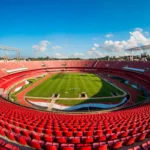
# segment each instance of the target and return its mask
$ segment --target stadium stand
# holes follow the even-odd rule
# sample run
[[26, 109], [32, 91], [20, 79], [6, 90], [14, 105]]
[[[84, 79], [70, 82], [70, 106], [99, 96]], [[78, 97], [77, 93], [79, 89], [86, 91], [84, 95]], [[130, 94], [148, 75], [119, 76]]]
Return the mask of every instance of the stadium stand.
[[[50, 112], [45, 112], [25, 107], [9, 102], [1, 97], [0, 100], [0, 135], [2, 139], [0, 139], [0, 149], [5, 150], [12, 149], [10, 150], [29, 149], [62, 150], [100, 150], [115, 149], [144, 150], [150, 149], [150, 102], [126, 109], [103, 113], [81, 114], [66, 114]], [[100, 73], [105, 78], [112, 79], [105, 75], [110, 74], [120, 76], [131, 80], [138, 83], [150, 93], [150, 72], [148, 68], [150, 68], [150, 62], [129, 62], [107, 61], [95, 61], [79, 60], [77, 61], [47, 61], [39, 62], [41, 61], [31, 62], [0, 62], [0, 88], [8, 89], [12, 85], [28, 77], [38, 75], [48, 71], [47, 69], [51, 70], [65, 67], [72, 68], [97, 68], [96, 73]], [[133, 72], [128, 70], [123, 69], [124, 65], [132, 68], [147, 69], [144, 73]], [[22, 71], [18, 73], [9, 74], [6, 70], [10, 70], [24, 67], [28, 68], [28, 71]], [[129, 87], [125, 89], [131, 93], [134, 93]], [[15, 144], [9, 144], [10, 141]]]

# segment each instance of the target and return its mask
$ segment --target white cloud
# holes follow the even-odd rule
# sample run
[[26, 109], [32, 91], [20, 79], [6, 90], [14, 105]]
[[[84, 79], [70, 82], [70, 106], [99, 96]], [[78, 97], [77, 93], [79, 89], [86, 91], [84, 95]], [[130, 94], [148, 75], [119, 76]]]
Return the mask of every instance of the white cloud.
[[82, 53], [76, 53], [72, 55], [75, 57], [81, 57], [85, 55]]
[[94, 42], [94, 46], [90, 49], [93, 51], [97, 51], [96, 50], [99, 46], [99, 44], [95, 43]]
[[92, 47], [92, 51], [95, 51], [97, 49], [94, 47]]
[[48, 41], [46, 40], [41, 41], [39, 44], [36, 45], [33, 45], [32, 48], [36, 51], [42, 52], [46, 51], [46, 47], [47, 49], [48, 44], [52, 44]]
[[55, 50], [62, 49], [62, 47], [58, 45], [54, 46], [52, 46], [52, 49]]
[[107, 38], [113, 37], [113, 34], [111, 33], [107, 34], [104, 36]]
[[135, 31], [143, 32], [143, 29], [141, 28], [135, 28]]
[[98, 48], [96, 47], [98, 47], [100, 46], [96, 43], [95, 42], [94, 47]]
[[87, 54], [89, 57], [90, 58], [97, 58], [105, 56], [104, 55], [104, 54], [96, 50], [92, 51], [94, 50], [89, 50], [88, 49]]
[[52, 56], [55, 58], [67, 58], [67, 56], [63, 54], [59, 53], [56, 53]]
[[128, 40], [124, 41], [125, 40], [121, 41], [118, 41], [106, 40], [103, 44], [99, 46], [99, 49], [102, 49], [108, 51], [113, 51], [111, 52], [116, 51], [121, 52], [125, 50], [126, 49], [142, 45], [145, 45], [150, 44], [150, 38], [146, 38], [143, 33], [143, 29], [137, 28], [132, 32], [129, 32], [130, 36], [130, 38]]

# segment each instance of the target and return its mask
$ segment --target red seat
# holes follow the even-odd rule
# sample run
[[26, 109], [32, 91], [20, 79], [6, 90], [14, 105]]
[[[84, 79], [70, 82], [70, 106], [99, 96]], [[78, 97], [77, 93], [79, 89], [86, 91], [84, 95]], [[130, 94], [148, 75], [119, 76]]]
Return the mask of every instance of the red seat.
[[46, 145], [45, 148], [45, 150], [57, 150], [57, 146], [53, 145]]
[[95, 136], [94, 139], [95, 142], [99, 142], [106, 141], [106, 136]]
[[104, 134], [111, 134], [112, 132], [112, 130], [108, 129], [110, 130], [106, 130], [105, 129]]
[[56, 136], [62, 136], [62, 132], [60, 131], [55, 131], [54, 134]]
[[61, 150], [74, 150], [75, 148], [74, 149], [74, 144], [61, 144], [60, 149]]
[[116, 142], [115, 142], [109, 145], [110, 149], [117, 149], [122, 147], [122, 141], [118, 141]]
[[46, 129], [45, 128], [44, 133], [47, 134], [51, 135], [52, 134], [52, 130], [48, 129]]
[[92, 136], [93, 134], [93, 132], [91, 131], [85, 131], [84, 134], [84, 136]]
[[69, 140], [70, 143], [75, 144], [80, 143], [80, 137], [70, 137]]
[[134, 143], [135, 142], [135, 138], [134, 137], [130, 137], [130, 138], [125, 140], [124, 142], [123, 140], [123, 145], [130, 145]]
[[44, 149], [47, 150], [57, 150], [59, 146], [59, 144], [58, 143], [54, 143], [46, 142], [45, 146], [44, 144]]
[[77, 150], [92, 150], [92, 148], [90, 144], [77, 144]]
[[14, 134], [10, 132], [7, 132], [6, 134], [9, 139], [13, 141], [15, 140]]
[[96, 130], [98, 131], [94, 131], [94, 135], [97, 135], [102, 136], [103, 134], [102, 130]]
[[3, 147], [6, 143], [4, 140], [0, 139], [0, 146], [2, 146]]
[[146, 142], [142, 144], [142, 146], [143, 150], [149, 150], [150, 148], [150, 142]]
[[110, 135], [108, 138], [108, 140], [113, 140], [118, 138], [118, 135], [116, 134], [112, 134], [114, 135]]
[[75, 133], [74, 131], [74, 136], [75, 136], [79, 137], [83, 135], [82, 131], [76, 131]]
[[37, 149], [41, 149], [41, 147], [40, 143], [36, 140], [32, 140], [30, 141], [29, 142], [29, 146], [30, 146]]
[[130, 150], [143, 150], [140, 146], [136, 146], [132, 148], [127, 149]]
[[67, 141], [66, 137], [56, 137], [56, 142], [61, 143], [67, 143]]
[[54, 137], [53, 136], [45, 135], [41, 138], [46, 142], [53, 142]]
[[29, 132], [25, 130], [22, 130], [20, 133], [25, 136], [27, 137], [31, 137], [29, 135]]
[[6, 135], [4, 130], [2, 129], [0, 129], [0, 135], [5, 136]]
[[6, 150], [20, 150], [20, 148], [8, 143], [5, 145], [4, 144], [4, 148], [6, 148]]
[[31, 133], [31, 135], [30, 135], [32, 139], [40, 140], [41, 138], [41, 136], [39, 134], [35, 133]]
[[67, 132], [69, 131], [65, 132], [64, 131], [64, 136], [69, 137], [71, 137], [73, 135], [72, 132]]
[[92, 143], [93, 141], [93, 137], [82, 137], [82, 142], [85, 143]]
[[97, 144], [99, 145], [93, 146], [93, 150], [107, 150], [107, 144], [101, 145]]
[[23, 145], [27, 145], [27, 143], [25, 139], [24, 140], [23, 136], [17, 136], [16, 139], [17, 142]]
[[128, 136], [128, 132], [123, 132], [119, 134], [119, 138], [127, 137]]

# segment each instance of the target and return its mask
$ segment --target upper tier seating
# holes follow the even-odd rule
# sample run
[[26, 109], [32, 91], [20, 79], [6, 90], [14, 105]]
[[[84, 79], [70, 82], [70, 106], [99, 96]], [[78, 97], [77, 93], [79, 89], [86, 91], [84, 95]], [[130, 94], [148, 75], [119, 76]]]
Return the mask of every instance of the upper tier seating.
[[[92, 67], [96, 68], [111, 69], [115, 69], [122, 70], [123, 67], [127, 66], [133, 68], [142, 69], [146, 69], [150, 68], [150, 62], [138, 62], [120, 61], [102, 61], [84, 60], [57, 60], [55, 61], [29, 61], [11, 62], [0, 62], [0, 77], [2, 77], [6, 75], [8, 75], [7, 70], [17, 69], [24, 68], [28, 68], [28, 70], [40, 69], [45, 68], [60, 68], [66, 67], [83, 68], [92, 68]], [[146, 71], [143, 74], [150, 76], [150, 69]]]

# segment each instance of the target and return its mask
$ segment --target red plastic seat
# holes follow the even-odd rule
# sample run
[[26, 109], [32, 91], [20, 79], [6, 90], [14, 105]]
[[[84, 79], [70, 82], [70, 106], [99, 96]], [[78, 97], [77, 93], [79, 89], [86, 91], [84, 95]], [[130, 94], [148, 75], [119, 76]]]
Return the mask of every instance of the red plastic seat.
[[106, 141], [106, 136], [95, 136], [94, 139], [95, 142], [99, 142]]
[[108, 138], [108, 140], [113, 140], [118, 138], [118, 135], [116, 134], [112, 134], [114, 135], [110, 135]]
[[30, 135], [32, 139], [40, 140], [41, 138], [41, 136], [39, 134], [35, 133], [31, 133], [31, 135]]
[[6, 150], [20, 150], [20, 148], [13, 145], [9, 143], [8, 142], [5, 146], [4, 144], [4, 148], [6, 148]]
[[144, 134], [139, 134], [141, 135], [137, 136], [135, 141], [138, 142], [144, 140], [146, 136], [146, 133], [142, 133]]
[[90, 144], [77, 144], [77, 150], [92, 150], [92, 148]]
[[50, 129], [46, 129], [45, 128], [44, 133], [47, 134], [51, 135], [52, 134], [52, 130]]
[[54, 143], [46, 142], [44, 146], [44, 149], [47, 150], [57, 150], [59, 146], [59, 144], [58, 143]]
[[17, 142], [23, 145], [27, 145], [27, 143], [25, 139], [24, 140], [23, 136], [17, 136], [16, 139]]
[[0, 146], [2, 146], [3, 147], [6, 143], [4, 140], [0, 139]]
[[9, 132], [6, 133], [6, 134], [9, 139], [13, 141], [15, 141], [15, 138], [13, 133]]
[[119, 138], [127, 137], [128, 136], [128, 132], [123, 132], [119, 134]]
[[46, 145], [45, 148], [45, 150], [57, 150], [57, 146], [53, 145]]
[[123, 140], [123, 145], [130, 145], [134, 143], [135, 142], [135, 138], [134, 137], [130, 137], [130, 138], [125, 140], [124, 142]]
[[149, 150], [150, 148], [150, 141], [148, 142], [146, 142], [142, 144], [142, 146], [143, 150]]
[[40, 143], [36, 140], [32, 140], [30, 141], [29, 142], [29, 146], [30, 146], [36, 149], [41, 149], [41, 147]]
[[54, 134], [56, 136], [62, 136], [62, 132], [60, 131], [55, 131]]
[[85, 143], [92, 143], [93, 141], [93, 137], [82, 137], [82, 142]]
[[108, 145], [107, 144], [101, 145], [97, 144], [99, 145], [93, 146], [93, 150], [107, 150]]
[[54, 138], [53, 136], [45, 135], [41, 138], [46, 142], [53, 142]]
[[67, 141], [66, 137], [56, 137], [56, 142], [61, 143], [67, 143]]
[[79, 136], [83, 136], [83, 135], [82, 131], [76, 131], [75, 133], [74, 131], [74, 136], [81, 137]]
[[92, 136], [93, 134], [93, 132], [91, 131], [85, 131], [84, 134], [84, 136]]
[[61, 144], [60, 149], [61, 150], [74, 150], [75, 148], [74, 149], [74, 144]]
[[64, 136], [69, 137], [70, 137], [74, 134], [71, 132], [67, 132], [69, 131], [65, 132], [64, 131]]
[[96, 130], [98, 131], [94, 131], [94, 135], [97, 135], [102, 136], [103, 134], [102, 130]]
[[80, 137], [70, 137], [69, 140], [70, 143], [75, 144], [80, 143]]
[[110, 149], [117, 149], [122, 147], [122, 141], [118, 141], [116, 142], [115, 142], [109, 145]]
[[136, 146], [132, 148], [127, 149], [130, 150], [143, 150], [140, 146]]
[[22, 130], [20, 133], [25, 136], [27, 137], [31, 137], [29, 135], [29, 132], [25, 130]]

